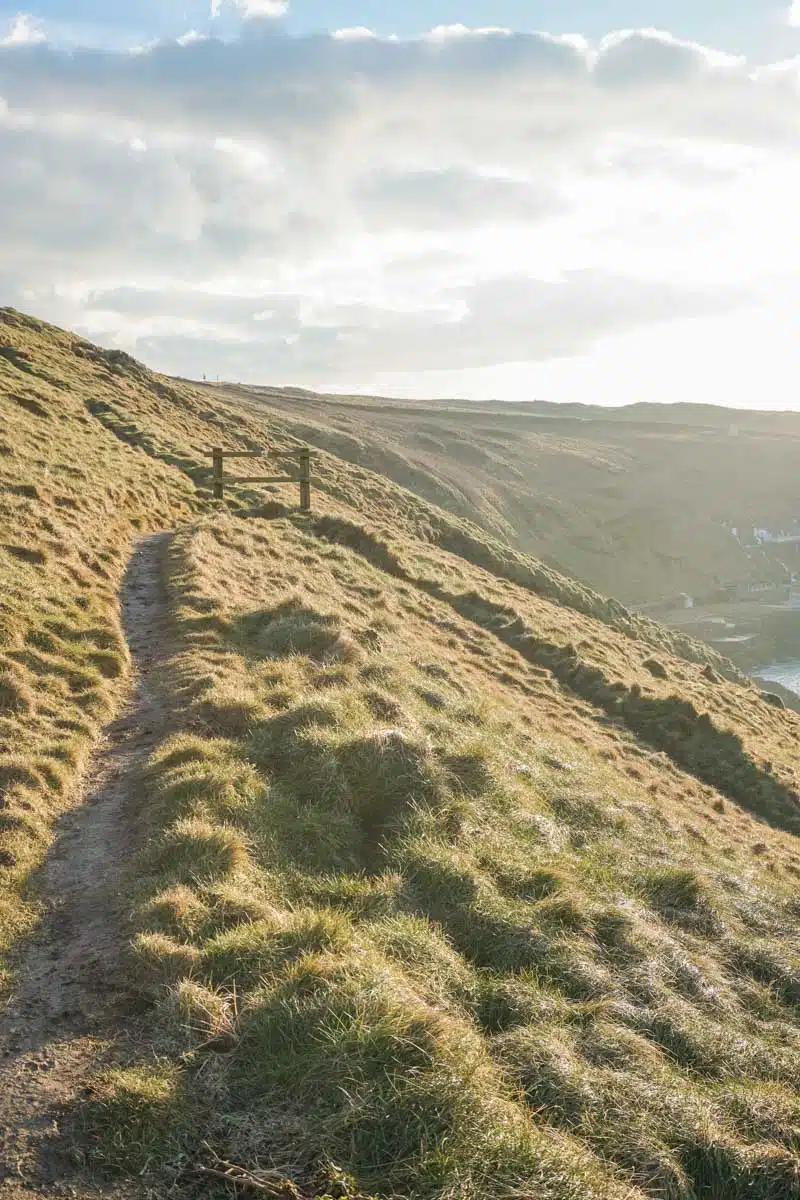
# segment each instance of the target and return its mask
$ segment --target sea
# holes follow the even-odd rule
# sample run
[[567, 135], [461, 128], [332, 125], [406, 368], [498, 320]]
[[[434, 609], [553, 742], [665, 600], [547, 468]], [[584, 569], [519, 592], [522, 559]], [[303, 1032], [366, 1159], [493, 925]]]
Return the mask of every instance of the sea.
[[759, 678], [782, 685], [786, 688], [800, 695], [800, 661], [798, 659], [776, 664], [761, 668], [755, 673]]

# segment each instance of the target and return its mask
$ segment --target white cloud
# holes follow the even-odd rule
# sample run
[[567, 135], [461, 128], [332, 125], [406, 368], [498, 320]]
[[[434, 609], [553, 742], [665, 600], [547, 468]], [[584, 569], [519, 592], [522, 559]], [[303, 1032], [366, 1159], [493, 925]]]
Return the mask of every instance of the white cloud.
[[800, 26], [800, 0], [794, 0], [794, 2], [789, 10], [788, 21], [791, 26], [796, 27]]
[[19, 13], [11, 22], [6, 35], [0, 38], [0, 47], [27, 46], [39, 44], [46, 40], [46, 35], [41, 22], [31, 15], [26, 13]]
[[245, 20], [260, 18], [276, 19], [285, 16], [289, 11], [289, 0], [211, 0], [211, 18], [217, 18], [226, 2], [233, 6]]
[[[718, 399], [731, 398], [737, 379], [753, 381], [741, 358], [751, 329], [754, 354], [782, 355], [794, 369], [790, 340], [770, 336], [766, 312], [800, 313], [800, 258], [793, 198], [800, 188], [797, 68], [767, 69], [654, 30], [622, 31], [594, 45], [583, 38], [448, 28], [416, 40], [382, 39], [364, 28], [294, 39], [256, 22], [234, 42], [190, 36], [131, 54], [57, 52], [45, 44], [0, 49], [0, 288], [7, 301], [96, 333], [178, 372], [375, 390], [381, 380], [402, 391], [477, 391], [529, 395], [534, 386], [560, 397], [633, 399], [654, 386], [687, 390], [675, 331], [698, 358], [697, 377], [712, 387], [726, 343], [719, 329], [735, 329], [739, 363]], [[629, 370], [613, 368], [615, 344], [628, 356]]]
[[201, 41], [208, 40], [208, 35], [202, 33], [194, 29], [190, 29], [184, 34], [178, 37], [177, 41], [179, 45], [184, 46], [190, 45]]
[[482, 39], [493, 36], [510, 37], [514, 34], [511, 29], [503, 27], [482, 27], [476, 28], [464, 26], [463, 24], [455, 24], [451, 25], [443, 25], [432, 28], [425, 36], [425, 40], [432, 42], [444, 42], [449, 40], [465, 38], [472, 39]]
[[333, 31], [332, 36], [335, 40], [346, 41], [377, 40], [377, 34], [372, 30], [363, 26], [358, 26], [354, 27], [346, 27]]
[[635, 30], [631, 29], [613, 32], [600, 41], [598, 57], [606, 63], [611, 60], [616, 71], [627, 77], [627, 69], [633, 68], [635, 78], [654, 67], [671, 72], [677, 69], [683, 73], [687, 67], [717, 69], [732, 68], [743, 68], [746, 64], [746, 57], [739, 55], [732, 55], [698, 43], [677, 38], [666, 31], [653, 28]]
[[238, 0], [238, 5], [245, 19], [260, 17], [271, 18], [278, 18], [286, 15], [289, 9], [288, 0]]

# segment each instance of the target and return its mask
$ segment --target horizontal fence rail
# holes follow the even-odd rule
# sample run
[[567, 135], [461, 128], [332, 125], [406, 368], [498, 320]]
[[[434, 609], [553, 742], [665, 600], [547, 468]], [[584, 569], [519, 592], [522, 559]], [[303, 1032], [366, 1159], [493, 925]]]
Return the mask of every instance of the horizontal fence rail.
[[225, 459], [260, 459], [268, 457], [268, 451], [229, 451], [217, 447], [206, 454], [212, 458], [213, 486], [213, 494], [215, 499], [223, 501], [225, 486], [229, 484], [256, 484], [269, 485], [293, 483], [299, 484], [300, 492], [300, 511], [311, 512], [311, 452], [309, 448], [302, 448], [298, 453], [299, 469], [297, 475], [275, 476], [237, 476], [225, 474]]

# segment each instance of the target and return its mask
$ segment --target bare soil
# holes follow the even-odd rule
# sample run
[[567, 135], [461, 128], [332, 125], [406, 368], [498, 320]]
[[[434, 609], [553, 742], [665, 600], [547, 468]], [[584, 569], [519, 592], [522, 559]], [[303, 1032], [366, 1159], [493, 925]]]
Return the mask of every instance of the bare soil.
[[107, 728], [77, 805], [61, 819], [55, 840], [42, 871], [43, 918], [23, 957], [16, 990], [0, 1020], [0, 1197], [64, 1196], [87, 1197], [100, 1194], [74, 1176], [60, 1133], [65, 1114], [87, 1093], [96, 1070], [114, 1058], [134, 1014], [121, 970], [124, 942], [119, 920], [119, 881], [136, 843], [139, 771], [164, 731], [166, 709], [155, 680], [155, 668], [167, 655], [167, 620], [163, 564], [170, 534], [159, 533], [140, 540], [132, 556], [122, 589], [122, 614], [134, 668], [130, 695], [119, 718]]

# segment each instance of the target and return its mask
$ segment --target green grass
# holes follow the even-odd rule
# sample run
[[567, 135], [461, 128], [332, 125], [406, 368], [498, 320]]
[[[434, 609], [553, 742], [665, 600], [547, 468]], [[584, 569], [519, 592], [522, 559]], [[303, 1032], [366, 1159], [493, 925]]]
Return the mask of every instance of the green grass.
[[[604, 726], [589, 706], [578, 712], [552, 672], [517, 690], [502, 681], [503, 642], [348, 549], [332, 549], [303, 522], [217, 518], [177, 536], [170, 565], [176, 629], [175, 686], [187, 697], [178, 732], [155, 754], [147, 775], [152, 838], [135, 868], [136, 976], [158, 1004], [153, 1043], [183, 1067], [175, 1137], [182, 1140], [178, 1173], [204, 1153], [198, 1131], [219, 1157], [254, 1169], [267, 1164], [300, 1184], [342, 1171], [359, 1191], [384, 1196], [778, 1196], [794, 1194], [798, 1164], [792, 1114], [800, 1052], [791, 981], [800, 961], [784, 942], [792, 902], [791, 835], [764, 827], [772, 866], [733, 842], [706, 789], [671, 768], [660, 800], [652, 791], [668, 760], [642, 757], [634, 735]], [[684, 831], [693, 787], [706, 817], [702, 844]], [[492, 651], [473, 660], [464, 648], [477, 631]], [[194, 1132], [181, 1132], [185, 1103], [198, 1115]], [[233, 696], [247, 717], [229, 725]], [[352, 650], [343, 658], [328, 653], [342, 639]]]

